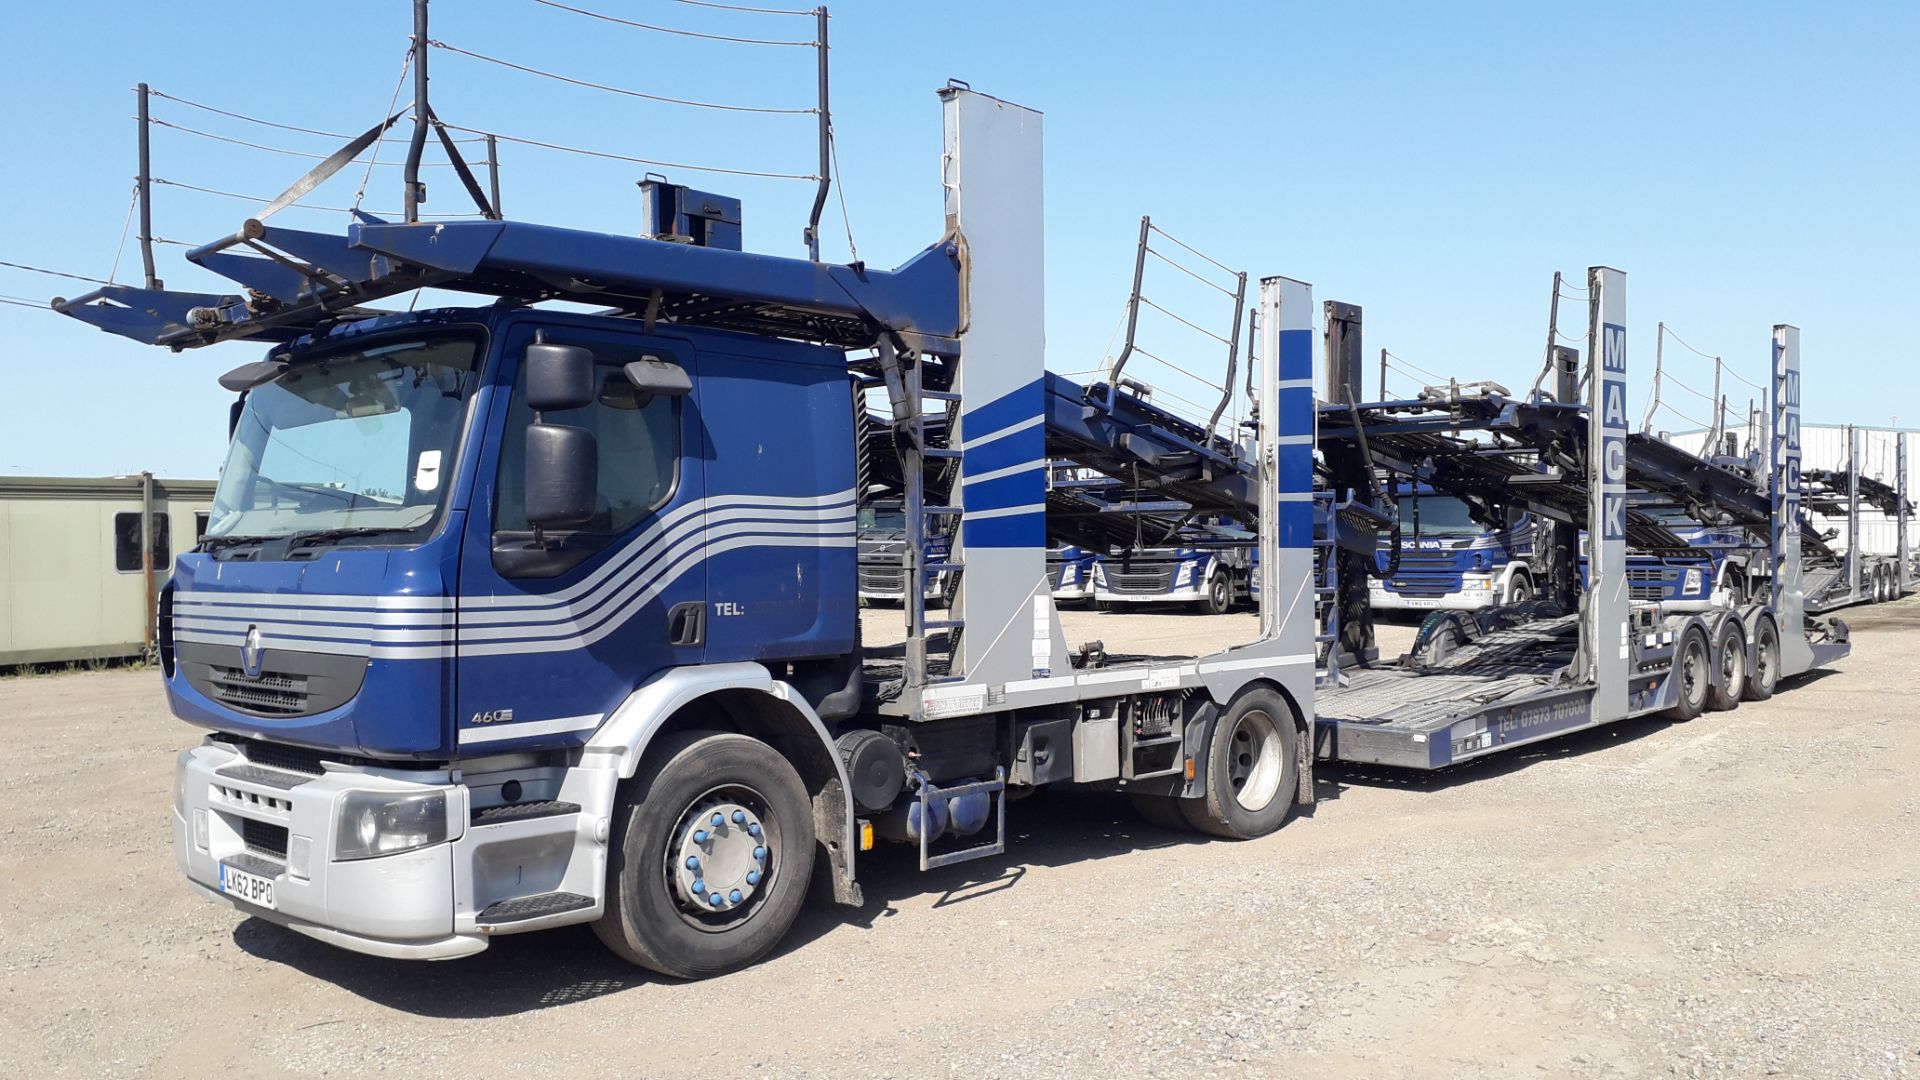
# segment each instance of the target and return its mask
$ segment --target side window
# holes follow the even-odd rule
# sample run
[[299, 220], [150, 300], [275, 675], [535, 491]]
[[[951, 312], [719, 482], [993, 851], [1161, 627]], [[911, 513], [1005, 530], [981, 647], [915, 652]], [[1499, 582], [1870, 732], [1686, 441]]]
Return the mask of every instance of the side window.
[[[641, 394], [624, 375], [624, 365], [645, 355], [664, 355], [660, 348], [616, 345], [601, 341], [582, 341], [595, 352], [598, 393], [594, 403], [584, 408], [546, 414], [547, 422], [586, 428], [597, 436], [599, 465], [594, 517], [574, 534], [609, 537], [625, 531], [668, 500], [677, 481], [681, 438], [677, 400]], [[517, 383], [510, 404], [501, 450], [495, 509], [495, 531], [517, 534], [531, 530], [525, 514], [525, 435], [534, 418]]]
[[[142, 570], [140, 513], [136, 512], [122, 512], [114, 514], [115, 570], [121, 572], [138, 572]], [[150, 515], [152, 523], [153, 565], [157, 571], [163, 572], [172, 565], [167, 514], [155, 513]]]

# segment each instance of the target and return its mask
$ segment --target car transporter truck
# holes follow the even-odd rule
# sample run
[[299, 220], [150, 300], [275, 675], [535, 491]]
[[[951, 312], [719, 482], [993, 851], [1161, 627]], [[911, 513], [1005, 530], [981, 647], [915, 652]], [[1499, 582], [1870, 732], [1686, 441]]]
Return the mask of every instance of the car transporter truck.
[[[1534, 438], [1534, 465], [1463, 451], [1442, 430], [1465, 415], [1443, 402], [1316, 406], [1311, 287], [1284, 277], [1263, 280], [1254, 452], [1109, 387], [1075, 385], [1044, 369], [1040, 114], [956, 84], [943, 88], [945, 231], [896, 271], [750, 253], [708, 213], [724, 199], [660, 182], [648, 188], [653, 236], [637, 237], [490, 220], [355, 222], [342, 237], [251, 221], [186, 258], [243, 286], [233, 295], [111, 285], [54, 306], [107, 330], [176, 350], [249, 339], [268, 351], [221, 380], [242, 395], [207, 537], [179, 560], [159, 610], [161, 663], [172, 712], [210, 734], [178, 758], [172, 817], [177, 863], [193, 887], [252, 915], [352, 950], [388, 957], [446, 959], [483, 951], [494, 936], [587, 922], [623, 958], [675, 977], [708, 977], [761, 959], [785, 936], [815, 881], [840, 904], [859, 904], [858, 858], [880, 838], [914, 844], [923, 869], [1004, 852], [1009, 793], [1065, 782], [1130, 793], [1154, 816], [1230, 839], [1267, 835], [1311, 797], [1317, 760], [1435, 768], [1610, 721], [1771, 693], [1775, 680], [1845, 655], [1844, 630], [1813, 627], [1799, 609], [1797, 531], [1775, 527], [1771, 590], [1738, 609], [1673, 615], [1630, 601], [1625, 572], [1629, 535], [1624, 274], [1595, 269], [1589, 399], [1486, 402], [1485, 426]], [[1252, 523], [1266, 583], [1252, 640], [1202, 656], [1124, 656], [1068, 646], [1049, 591], [1048, 462], [1153, 478], [1170, 497]], [[1391, 507], [1368, 502], [1375, 467], [1401, 467], [1455, 495], [1485, 478], [1558, 530], [1565, 597], [1397, 663], [1369, 657], [1365, 575]], [[885, 388], [901, 449], [908, 574], [957, 577], [951, 608], [929, 619], [923, 588], [904, 589], [904, 643], [863, 646], [856, 585], [857, 382]], [[1731, 493], [1763, 521], [1795, 521], [1798, 335], [1784, 327], [1776, 331], [1771, 491]], [[383, 314], [361, 306], [425, 287], [477, 295], [484, 306]], [[1314, 617], [1322, 589], [1358, 591], [1328, 643]], [[1316, 433], [1346, 500], [1315, 514]], [[1572, 532], [1591, 534], [1592, 588], [1571, 596]], [[947, 502], [922, 490], [930, 457], [959, 463]], [[945, 564], [924, 558], [932, 521], [956, 538]], [[1328, 566], [1360, 578], [1321, 584], [1315, 544], [1338, 547]], [[929, 412], [957, 417], [929, 439]]]

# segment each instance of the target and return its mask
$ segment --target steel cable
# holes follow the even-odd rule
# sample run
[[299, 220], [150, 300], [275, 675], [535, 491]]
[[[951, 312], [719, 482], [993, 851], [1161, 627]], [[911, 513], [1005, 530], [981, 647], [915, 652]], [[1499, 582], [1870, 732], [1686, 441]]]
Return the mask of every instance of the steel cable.
[[818, 108], [783, 108], [735, 105], [678, 98], [592, 82], [532, 67], [454, 46], [436, 39], [429, 42], [431, 46], [496, 65], [581, 87], [660, 103], [723, 111], [775, 115], [817, 115]]
[[725, 42], [758, 45], [806, 47], [818, 47], [818, 42], [814, 40], [766, 39], [729, 36], [668, 27], [634, 21], [560, 3], [555, 0], [532, 0], [537, 4], [591, 18], [643, 30], [672, 35]]

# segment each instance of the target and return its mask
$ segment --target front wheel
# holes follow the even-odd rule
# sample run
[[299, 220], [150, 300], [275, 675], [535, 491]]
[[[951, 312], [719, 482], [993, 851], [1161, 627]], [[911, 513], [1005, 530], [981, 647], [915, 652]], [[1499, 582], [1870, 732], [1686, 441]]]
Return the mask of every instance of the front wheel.
[[606, 911], [593, 927], [606, 946], [629, 961], [668, 976], [693, 979], [715, 976], [750, 964], [768, 954], [788, 932], [804, 902], [815, 860], [812, 808], [800, 777], [786, 759], [761, 741], [735, 734], [689, 731], [662, 744], [634, 779], [623, 785], [610, 839]]
[[1280, 695], [1269, 689], [1253, 689], [1239, 695], [1215, 724], [1209, 742], [1204, 796], [1177, 802], [1189, 825], [1202, 832], [1230, 839], [1252, 839], [1278, 830], [1292, 813], [1298, 782], [1298, 735], [1291, 710]]
[[1516, 605], [1525, 603], [1531, 600], [1533, 596], [1533, 589], [1530, 580], [1523, 575], [1516, 574], [1509, 584], [1508, 593], [1506, 601], [1506, 605]]
[[1705, 710], [1711, 687], [1711, 657], [1705, 635], [1691, 628], [1684, 635], [1675, 656], [1670, 678], [1676, 681], [1679, 691], [1678, 701], [1666, 712], [1669, 717], [1682, 721], [1689, 721], [1699, 716]]
[[1216, 573], [1209, 578], [1205, 598], [1197, 602], [1196, 606], [1201, 614], [1216, 615], [1225, 614], [1230, 610], [1232, 601], [1232, 590], [1226, 574]]

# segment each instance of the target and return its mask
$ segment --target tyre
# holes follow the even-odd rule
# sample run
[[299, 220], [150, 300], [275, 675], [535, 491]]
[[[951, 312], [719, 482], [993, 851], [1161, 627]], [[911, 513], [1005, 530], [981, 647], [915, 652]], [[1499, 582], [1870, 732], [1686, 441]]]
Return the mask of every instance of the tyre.
[[1516, 574], [1510, 581], [1507, 592], [1506, 605], [1516, 605], [1528, 602], [1533, 598], [1533, 587], [1529, 578], [1523, 574]]
[[1196, 608], [1201, 614], [1218, 615], [1227, 613], [1231, 608], [1233, 596], [1231, 585], [1224, 573], [1217, 572], [1209, 577], [1205, 598], [1195, 603]]
[[610, 839], [606, 912], [593, 927], [606, 946], [631, 962], [669, 976], [696, 980], [737, 969], [765, 957], [788, 932], [804, 902], [816, 860], [811, 803], [798, 774], [784, 757], [762, 742], [735, 733], [693, 732], [675, 735], [656, 749], [632, 781], [623, 784]]
[[1747, 656], [1745, 642], [1736, 619], [1729, 617], [1723, 624], [1714, 647], [1717, 681], [1710, 691], [1708, 707], [1716, 712], [1736, 709], [1744, 694], [1747, 670]]
[[1184, 832], [1189, 830], [1188, 823], [1180, 808], [1181, 799], [1174, 796], [1133, 794], [1129, 798], [1135, 812], [1149, 824], [1172, 831]]
[[1754, 655], [1752, 667], [1743, 690], [1743, 698], [1748, 701], [1765, 701], [1773, 695], [1780, 674], [1781, 648], [1777, 628], [1771, 619], [1761, 618], [1754, 632]]
[[1280, 695], [1269, 689], [1251, 689], [1238, 696], [1214, 726], [1210, 737], [1204, 797], [1178, 800], [1177, 805], [1189, 824], [1199, 831], [1224, 838], [1249, 839], [1269, 834], [1282, 826], [1293, 811], [1298, 783], [1297, 734], [1291, 709]]
[[1689, 721], [1699, 716], [1705, 710], [1711, 689], [1712, 671], [1712, 658], [1705, 635], [1695, 628], [1685, 632], [1676, 650], [1671, 677], [1677, 681], [1680, 699], [1666, 712], [1670, 718], [1682, 721]]

